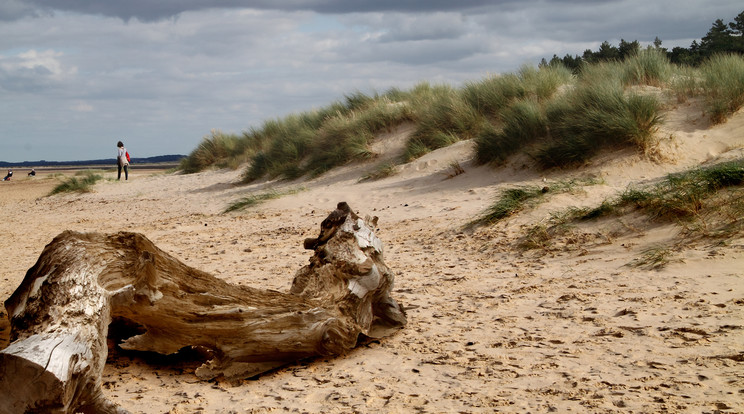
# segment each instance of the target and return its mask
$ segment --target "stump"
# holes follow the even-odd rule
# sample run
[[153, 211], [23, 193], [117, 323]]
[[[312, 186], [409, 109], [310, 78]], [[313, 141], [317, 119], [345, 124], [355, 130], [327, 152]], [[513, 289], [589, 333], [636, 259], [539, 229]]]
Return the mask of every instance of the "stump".
[[124, 340], [120, 345], [123, 349], [172, 354], [187, 347], [196, 347], [211, 356], [194, 374], [205, 380], [221, 376], [229, 379], [250, 377], [301, 358], [320, 355], [341, 355], [355, 346], [360, 334], [378, 338], [404, 326], [406, 322], [405, 312], [390, 295], [394, 277], [383, 261], [382, 242], [376, 237], [371, 219], [362, 220], [343, 202], [322, 222], [319, 237], [305, 240], [305, 247], [314, 251], [309, 264], [297, 271], [289, 293], [232, 285], [209, 274], [190, 267], [158, 248], [142, 234], [123, 232], [110, 235], [64, 231], [46, 246], [35, 265], [29, 269], [21, 284], [5, 304], [11, 323], [11, 344], [0, 352], [0, 414], [25, 412], [62, 413], [114, 413], [123, 411], [106, 399], [101, 390], [101, 377], [108, 351], [106, 341], [109, 325], [114, 317], [140, 327], [142, 333]]

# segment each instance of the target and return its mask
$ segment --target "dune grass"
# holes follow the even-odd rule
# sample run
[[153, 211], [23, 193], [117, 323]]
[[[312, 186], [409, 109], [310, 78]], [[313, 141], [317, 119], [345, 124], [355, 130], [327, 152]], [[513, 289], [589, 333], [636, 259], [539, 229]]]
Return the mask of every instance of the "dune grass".
[[548, 135], [548, 122], [545, 112], [538, 102], [529, 98], [517, 100], [501, 111], [501, 116], [503, 120], [502, 127], [498, 128], [490, 124], [482, 130], [480, 134], [475, 138], [476, 150], [476, 159], [478, 163], [498, 165], [503, 163], [510, 157], [530, 144]]
[[368, 146], [376, 133], [388, 131], [411, 118], [410, 110], [406, 105], [393, 101], [386, 96], [370, 97], [359, 92], [346, 97], [346, 104], [338, 103], [321, 110], [292, 115], [265, 123], [261, 130], [254, 131], [251, 135], [260, 136], [257, 141], [266, 143], [250, 157], [250, 164], [243, 176], [243, 181], [247, 183], [266, 176], [270, 178], [294, 179], [306, 175], [315, 176], [353, 160], [363, 159], [372, 156]]
[[68, 178], [52, 189], [49, 195], [53, 195], [61, 193], [84, 193], [92, 191], [92, 186], [103, 178], [103, 176], [92, 171], [80, 171], [74, 176]]
[[502, 190], [497, 200], [487, 210], [485, 214], [468, 224], [468, 227], [479, 225], [491, 225], [511, 216], [524, 209], [528, 202], [542, 197], [548, 191], [543, 191], [543, 188], [535, 186], [525, 186]]
[[744, 56], [738, 55], [715, 55], [696, 68], [686, 67], [678, 67], [670, 83], [670, 89], [677, 97], [678, 101], [683, 102], [692, 97], [701, 97], [705, 103], [705, 111], [713, 123], [721, 123], [726, 121], [730, 116], [744, 105]]
[[387, 161], [389, 162], [384, 162], [376, 167], [374, 170], [362, 176], [359, 181], [361, 182], [368, 181], [372, 181], [381, 179], [395, 175], [398, 171], [397, 165], [391, 161]]
[[482, 126], [482, 116], [463, 97], [460, 91], [447, 85], [441, 85], [431, 86], [425, 82], [416, 87], [411, 95], [410, 105], [412, 116], [418, 126], [409, 139], [403, 157], [403, 161], [410, 161], [436, 149], [448, 146], [460, 140], [472, 138]]
[[483, 164], [500, 164], [519, 151], [527, 151], [542, 168], [566, 167], [582, 165], [603, 149], [633, 146], [645, 151], [652, 146], [656, 129], [662, 120], [660, 103], [656, 97], [626, 90], [626, 84], [658, 83], [667, 78], [667, 67], [657, 61], [662, 59], [657, 55], [650, 53], [639, 55], [623, 63], [614, 62], [585, 66], [578, 78], [561, 93], [555, 93], [558, 83], [552, 84], [553, 93], [530, 94], [528, 98], [517, 99], [502, 108], [500, 114], [502, 123], [484, 129], [476, 139], [476, 159]]
[[649, 48], [631, 56], [623, 62], [621, 77], [625, 85], [646, 85], [658, 87], [665, 86], [674, 72], [674, 67], [669, 60], [664, 52], [657, 49]]
[[714, 123], [721, 123], [744, 105], [744, 56], [728, 55], [717, 55], [704, 63], [700, 69], [702, 74], [704, 94], [708, 113]]
[[261, 146], [261, 142], [255, 137], [240, 136], [233, 134], [225, 134], [218, 130], [212, 130], [209, 136], [205, 136], [200, 144], [185, 158], [180, 162], [179, 169], [186, 173], [192, 173], [200, 171], [211, 166], [216, 166], [220, 168], [238, 168], [241, 163], [247, 161], [247, 156]]
[[285, 195], [294, 194], [304, 190], [301, 187], [296, 189], [289, 189], [281, 192], [273, 189], [259, 193], [251, 194], [232, 203], [224, 210], [224, 213], [232, 212], [246, 209], [260, 204], [266, 201], [279, 198]]
[[544, 186], [524, 186], [504, 189], [499, 194], [497, 198], [491, 206], [479, 217], [467, 224], [466, 227], [472, 227], [480, 225], [492, 225], [521, 211], [525, 208], [531, 205], [536, 205], [545, 200], [545, 196], [552, 194], [556, 194], [572, 192], [579, 188], [586, 186], [595, 185], [602, 181], [592, 177], [588, 178], [575, 179], [564, 181], [552, 182]]
[[616, 197], [605, 200], [593, 208], [570, 208], [558, 213], [553, 213], [548, 224], [542, 224], [528, 228], [519, 245], [525, 249], [548, 248], [555, 237], [568, 233], [568, 229], [581, 222], [611, 217], [619, 217], [629, 213], [642, 214], [657, 222], [675, 223], [683, 228], [678, 239], [669, 246], [658, 246], [644, 252], [632, 265], [658, 269], [669, 263], [672, 252], [678, 247], [692, 239], [710, 239], [723, 243], [744, 233], [744, 158], [675, 174], [671, 174], [656, 184], [628, 189]]
[[619, 77], [607, 77], [602, 64], [583, 71], [585, 79], [573, 89], [550, 102], [546, 110], [550, 137], [538, 146], [534, 154], [539, 165], [546, 168], [581, 165], [603, 149], [634, 146], [642, 150], [649, 148], [653, 141], [653, 135], [662, 120], [661, 111], [661, 104], [656, 97], [626, 91]]
[[744, 219], [744, 212], [739, 203], [727, 198], [716, 197], [723, 190], [733, 189], [734, 193], [739, 193], [744, 185], [744, 159], [734, 160], [707, 167], [694, 169], [681, 173], [671, 174], [655, 185], [641, 188], [629, 188], [614, 200], [606, 200], [596, 208], [576, 211], [574, 218], [584, 220], [619, 214], [628, 210], [641, 211], [653, 219], [678, 221], [698, 218], [704, 209], [717, 210], [721, 207], [734, 210], [727, 213], [736, 221]]
[[242, 181], [249, 182], [265, 177], [287, 179], [318, 175], [351, 161], [372, 157], [370, 144], [380, 132], [389, 131], [405, 122], [413, 123], [415, 128], [398, 163], [408, 162], [429, 152], [465, 139], [475, 139], [477, 162], [499, 166], [515, 154], [522, 153], [534, 158], [539, 168], [562, 168], [582, 165], [600, 152], [620, 148], [635, 148], [645, 153], [656, 144], [655, 132], [662, 119], [662, 104], [655, 93], [647, 93], [646, 85], [673, 92], [680, 101], [694, 97], [704, 97], [707, 113], [714, 122], [722, 122], [744, 104], [744, 57], [728, 55], [715, 56], [696, 68], [672, 65], [663, 53], [650, 47], [623, 60], [586, 64], [576, 76], [562, 65], [536, 67], [524, 66], [516, 72], [490, 76], [478, 81], [468, 82], [459, 88], [422, 82], [407, 90], [392, 88], [383, 94], [355, 92], [323, 108], [267, 121], [260, 128], [252, 128], [238, 135], [214, 131], [180, 164], [183, 172], [195, 172], [211, 166], [235, 168], [247, 162]]

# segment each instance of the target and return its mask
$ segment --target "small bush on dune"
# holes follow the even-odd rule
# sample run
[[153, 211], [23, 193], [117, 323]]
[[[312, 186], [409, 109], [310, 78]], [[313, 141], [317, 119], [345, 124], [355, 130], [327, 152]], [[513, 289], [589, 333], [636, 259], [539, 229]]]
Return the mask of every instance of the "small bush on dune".
[[364, 175], [359, 181], [361, 182], [368, 181], [377, 180], [395, 175], [398, 171], [397, 165], [393, 162], [384, 162], [376, 167], [374, 170]]

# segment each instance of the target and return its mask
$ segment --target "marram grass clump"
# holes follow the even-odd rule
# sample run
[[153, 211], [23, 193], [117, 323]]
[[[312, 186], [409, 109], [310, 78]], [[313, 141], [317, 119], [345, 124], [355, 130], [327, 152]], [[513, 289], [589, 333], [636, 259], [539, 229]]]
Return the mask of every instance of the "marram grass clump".
[[85, 171], [77, 174], [73, 177], [67, 179], [52, 189], [49, 195], [53, 195], [61, 193], [84, 193], [92, 191], [92, 186], [104, 177], [91, 171]]

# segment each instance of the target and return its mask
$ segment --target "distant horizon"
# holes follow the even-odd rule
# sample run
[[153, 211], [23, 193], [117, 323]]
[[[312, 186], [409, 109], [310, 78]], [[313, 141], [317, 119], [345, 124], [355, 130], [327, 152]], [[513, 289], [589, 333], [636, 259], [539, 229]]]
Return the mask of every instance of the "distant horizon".
[[[33, 167], [73, 165], [83, 165], [87, 164], [91, 165], [112, 164], [116, 164], [116, 157], [109, 157], [107, 158], [97, 158], [74, 160], [60, 160], [62, 161], [53, 160], [13, 161], [6, 161], [0, 160], [0, 168], [17, 167]], [[133, 162], [138, 162], [142, 163], [147, 162], [175, 162], [187, 156], [182, 154], [167, 154], [147, 157], [132, 157]]]

